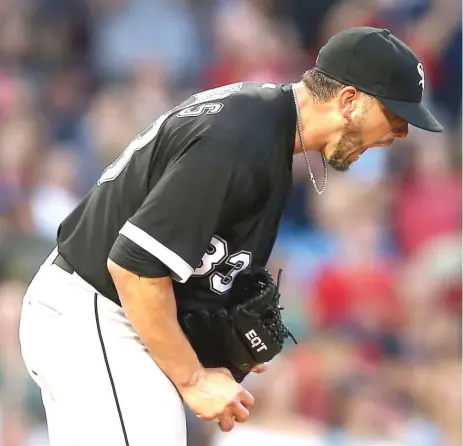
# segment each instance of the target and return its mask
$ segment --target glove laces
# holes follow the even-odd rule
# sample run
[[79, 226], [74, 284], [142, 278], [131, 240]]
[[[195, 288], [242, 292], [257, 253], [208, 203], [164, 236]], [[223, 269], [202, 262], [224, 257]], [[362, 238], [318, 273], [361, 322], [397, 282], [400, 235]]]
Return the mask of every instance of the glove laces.
[[[280, 327], [277, 328], [277, 330], [281, 336], [285, 338], [290, 337], [296, 345], [297, 343], [298, 345], [297, 341], [294, 336], [284, 325], [281, 319], [281, 317], [279, 317]], [[277, 300], [276, 298], [277, 309], [281, 311], [284, 310], [284, 309], [285, 308], [280, 305], [279, 300], [281, 295], [279, 291], [281, 281], [282, 269], [279, 269], [279, 270], [277, 278], [276, 288]]]

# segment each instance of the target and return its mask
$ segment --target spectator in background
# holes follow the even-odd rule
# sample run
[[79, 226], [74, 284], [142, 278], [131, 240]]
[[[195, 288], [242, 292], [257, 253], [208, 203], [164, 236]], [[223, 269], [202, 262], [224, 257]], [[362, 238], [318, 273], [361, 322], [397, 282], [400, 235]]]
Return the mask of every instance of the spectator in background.
[[[257, 2], [239, 0], [232, 2], [225, 2], [219, 10], [213, 25], [213, 31], [215, 47], [213, 48], [216, 58], [206, 73], [203, 88], [210, 88], [240, 80], [245, 81], [264, 79], [269, 82], [281, 83], [290, 78], [291, 74], [300, 62], [300, 47], [297, 36], [292, 30], [279, 21], [273, 20], [264, 13]], [[286, 51], [289, 46], [292, 51]]]
[[91, 46], [93, 65], [99, 75], [106, 79], [131, 79], [134, 69], [140, 64], [148, 64], [162, 66], [175, 83], [179, 82], [194, 85], [197, 80], [201, 59], [201, 44], [191, 11], [188, 5], [180, 0], [132, 0], [128, 1], [114, 0], [89, 0], [93, 20]]
[[448, 135], [443, 136], [448, 139], [443, 145], [443, 138], [436, 139], [432, 137], [425, 138], [418, 132], [412, 140], [412, 147], [408, 148], [411, 156], [409, 169], [396, 184], [391, 210], [392, 224], [396, 232], [398, 248], [405, 256], [409, 256], [433, 238], [441, 235], [457, 233], [461, 231], [462, 216], [461, 189], [461, 167], [452, 163], [451, 154], [452, 147]]
[[76, 158], [72, 152], [65, 148], [58, 146], [50, 151], [43, 162], [41, 171], [38, 171], [38, 178], [30, 197], [30, 207], [32, 223], [39, 236], [55, 241], [58, 226], [57, 222], [64, 220], [67, 216], [79, 203], [79, 199], [75, 192], [77, 176], [76, 167]]
[[26, 370], [19, 360], [20, 356], [18, 334], [18, 328], [20, 309], [20, 300], [25, 291], [25, 284], [17, 281], [3, 282], [0, 286], [0, 416], [0, 446], [21, 446], [26, 444], [28, 438], [43, 431], [43, 416], [38, 418], [40, 423], [37, 432], [34, 423], [37, 419], [37, 412], [28, 412], [25, 408], [27, 403], [35, 401], [35, 407], [40, 399], [37, 389], [32, 386]]

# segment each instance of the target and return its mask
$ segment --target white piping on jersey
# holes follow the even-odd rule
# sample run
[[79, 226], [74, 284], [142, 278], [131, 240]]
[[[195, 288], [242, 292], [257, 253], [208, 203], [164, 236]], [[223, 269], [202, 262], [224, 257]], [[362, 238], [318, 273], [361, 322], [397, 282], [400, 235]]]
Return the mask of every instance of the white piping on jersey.
[[182, 283], [186, 282], [193, 272], [193, 268], [177, 254], [169, 249], [146, 232], [128, 221], [127, 221], [118, 233], [126, 237], [157, 258], [173, 271], [173, 273], [178, 277], [174, 277], [175, 280]]

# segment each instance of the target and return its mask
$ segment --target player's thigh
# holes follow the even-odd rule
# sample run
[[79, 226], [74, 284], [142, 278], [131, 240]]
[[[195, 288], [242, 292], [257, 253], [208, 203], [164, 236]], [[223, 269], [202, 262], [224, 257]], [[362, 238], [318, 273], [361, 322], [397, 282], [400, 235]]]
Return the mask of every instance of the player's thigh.
[[174, 386], [155, 364], [139, 341], [121, 310], [105, 298], [69, 285], [57, 275], [46, 272], [29, 288], [23, 307], [21, 326], [21, 345], [26, 365], [32, 376], [53, 402], [54, 411], [60, 415], [51, 419], [50, 428], [54, 428], [53, 420], [60, 418], [75, 446], [89, 446], [107, 444], [114, 446], [138, 446], [163, 443], [175, 446], [184, 446], [186, 442], [185, 417], [181, 400]]
[[60, 446], [62, 437], [68, 436], [73, 446], [109, 444], [125, 446], [124, 436], [120, 424], [98, 337], [93, 306], [93, 295], [67, 283], [44, 269], [29, 288], [24, 299], [21, 318], [20, 337], [22, 355], [29, 373], [42, 390], [42, 398], [46, 412], [50, 439]]
[[46, 390], [42, 389], [41, 393], [46, 415], [47, 424], [49, 441], [50, 446], [74, 446], [74, 442], [72, 436], [72, 430], [68, 427], [67, 421], [64, 417], [62, 412], [57, 404]]
[[99, 296], [100, 302], [98, 318], [99, 337], [104, 356], [108, 375], [112, 381], [113, 390], [128, 441], [131, 446], [166, 444], [174, 446], [186, 446], [186, 420], [182, 401], [175, 387], [156, 364], [131, 328], [126, 329], [128, 322], [105, 312], [105, 298]]
[[[108, 314], [103, 311], [99, 314], [95, 305], [95, 312], [81, 327], [80, 334], [76, 331], [76, 336], [68, 336], [68, 348], [72, 353], [51, 379], [53, 383], [53, 393], [57, 404], [70, 426], [76, 446], [98, 446], [109, 443], [113, 446], [144, 446], [162, 444], [173, 446], [186, 446], [185, 414], [180, 396], [170, 381], [160, 370], [140, 343], [128, 324], [127, 320], [120, 315]], [[105, 297], [98, 296], [105, 302]]]

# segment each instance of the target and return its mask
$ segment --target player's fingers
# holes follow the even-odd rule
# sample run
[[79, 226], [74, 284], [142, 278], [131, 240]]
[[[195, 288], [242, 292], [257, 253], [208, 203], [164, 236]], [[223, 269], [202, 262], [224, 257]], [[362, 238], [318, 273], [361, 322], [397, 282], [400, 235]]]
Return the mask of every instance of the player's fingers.
[[232, 408], [234, 420], [239, 423], [243, 423], [247, 421], [249, 417], [249, 413], [248, 409], [241, 404], [239, 403], [235, 403]]
[[199, 415], [198, 413], [197, 418], [199, 419], [206, 422], [215, 420], [216, 418], [216, 416], [212, 415], [208, 416], [204, 415]]
[[239, 399], [243, 406], [247, 407], [245, 408], [250, 408], [254, 406], [254, 398], [247, 390], [243, 388], [239, 396]]
[[268, 368], [268, 364], [266, 363], [262, 363], [264, 364], [259, 364], [253, 367], [251, 370], [254, 373], [259, 373], [257, 374], [264, 373]]
[[218, 417], [218, 424], [220, 429], [224, 432], [229, 432], [233, 429], [234, 425], [234, 419], [230, 412], [226, 412]]

